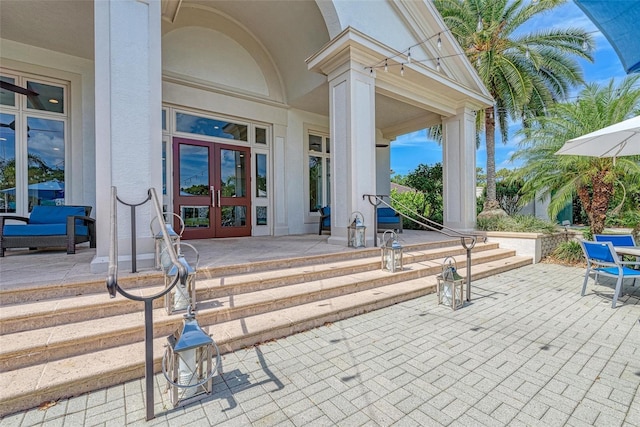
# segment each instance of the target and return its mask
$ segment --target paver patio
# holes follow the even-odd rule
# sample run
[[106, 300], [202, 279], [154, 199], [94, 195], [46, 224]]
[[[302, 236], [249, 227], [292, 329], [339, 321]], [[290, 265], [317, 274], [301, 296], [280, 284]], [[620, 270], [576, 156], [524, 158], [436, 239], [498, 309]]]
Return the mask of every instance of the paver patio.
[[222, 374], [215, 379], [213, 394], [184, 408], [169, 409], [164, 377], [157, 376], [155, 420], [144, 422], [143, 379], [62, 401], [45, 410], [35, 409], [1, 419], [0, 426], [189, 425], [322, 426], [399, 425], [503, 425], [640, 426], [640, 286], [627, 286], [618, 308], [611, 310], [612, 287], [589, 284], [586, 297], [580, 297], [584, 269], [550, 264], [536, 264], [473, 282], [472, 302], [456, 312], [437, 304], [433, 294], [223, 356]]

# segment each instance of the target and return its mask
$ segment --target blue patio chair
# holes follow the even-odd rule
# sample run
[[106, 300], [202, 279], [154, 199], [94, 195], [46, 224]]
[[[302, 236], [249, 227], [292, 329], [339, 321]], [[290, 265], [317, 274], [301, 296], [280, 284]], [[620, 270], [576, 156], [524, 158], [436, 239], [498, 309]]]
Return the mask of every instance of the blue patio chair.
[[622, 295], [622, 287], [624, 278], [640, 278], [640, 271], [629, 268], [627, 265], [636, 265], [639, 263], [633, 262], [625, 262], [621, 261], [614, 249], [612, 242], [600, 242], [580, 241], [586, 259], [587, 265], [581, 295], [584, 297], [588, 280], [591, 273], [595, 273], [594, 281], [597, 283], [598, 277], [600, 275], [617, 279], [612, 304], [612, 308], [616, 307], [618, 297]]
[[[622, 234], [614, 235], [594, 235], [594, 240], [599, 242], [603, 242], [610, 241], [614, 247], [636, 247], [636, 244], [633, 235], [629, 234], [621, 235]], [[640, 269], [640, 257], [635, 257], [636, 263], [633, 268]], [[633, 284], [635, 287], [635, 279]]]
[[331, 210], [329, 206], [326, 206], [319, 209], [320, 216], [319, 225], [319, 235], [321, 235], [324, 229], [325, 230], [331, 231]]
[[598, 234], [593, 236], [596, 242], [607, 242], [605, 241], [611, 242], [615, 246], [636, 246], [633, 236], [632, 234], [624, 235], [610, 235]]

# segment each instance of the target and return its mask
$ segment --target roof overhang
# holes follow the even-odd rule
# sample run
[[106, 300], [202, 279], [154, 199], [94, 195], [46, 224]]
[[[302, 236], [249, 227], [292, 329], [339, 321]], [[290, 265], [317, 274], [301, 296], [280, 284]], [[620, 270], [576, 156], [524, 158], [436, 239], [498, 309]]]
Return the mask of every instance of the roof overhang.
[[[342, 72], [348, 67], [362, 67], [363, 71], [373, 74], [376, 84], [376, 93], [422, 110], [423, 114], [408, 118], [405, 122], [398, 122], [381, 129], [385, 137], [391, 138], [410, 131], [420, 129], [440, 123], [442, 118], [457, 115], [461, 108], [482, 109], [493, 105], [493, 100], [483, 87], [484, 91], [476, 90], [460, 83], [423, 63], [417, 62], [406, 63], [401, 62], [402, 54], [350, 26], [306, 60], [309, 70], [325, 75], [330, 79], [336, 74]], [[405, 69], [402, 77], [398, 72], [401, 66]], [[384, 72], [385, 60], [390, 72]]]

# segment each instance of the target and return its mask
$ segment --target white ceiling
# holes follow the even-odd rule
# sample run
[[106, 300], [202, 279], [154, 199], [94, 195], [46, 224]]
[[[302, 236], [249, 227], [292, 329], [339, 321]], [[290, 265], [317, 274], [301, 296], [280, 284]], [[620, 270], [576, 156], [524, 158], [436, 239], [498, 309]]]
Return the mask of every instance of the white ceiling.
[[[181, 8], [193, 6], [211, 8], [237, 22], [260, 41], [273, 60], [282, 80], [289, 106], [328, 116], [328, 89], [325, 76], [308, 71], [305, 60], [329, 41], [329, 35], [322, 16], [314, 0], [231, 0], [219, 1], [197, 0], [182, 0]], [[94, 42], [93, 27], [93, 0], [0, 0], [0, 37], [6, 39], [83, 58], [93, 59]], [[376, 127], [383, 129], [399, 128], [398, 123], [420, 121], [420, 117], [429, 118], [437, 121], [437, 117], [425, 110], [378, 94], [376, 98]]]

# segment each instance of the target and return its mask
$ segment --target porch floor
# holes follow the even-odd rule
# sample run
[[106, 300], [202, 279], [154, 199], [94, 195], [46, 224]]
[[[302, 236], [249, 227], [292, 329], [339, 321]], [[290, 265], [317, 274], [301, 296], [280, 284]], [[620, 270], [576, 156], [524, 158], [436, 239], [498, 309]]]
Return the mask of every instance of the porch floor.
[[[272, 236], [192, 240], [184, 241], [196, 247], [200, 255], [199, 269], [219, 267], [256, 262], [361, 250], [378, 250], [378, 248], [355, 249], [327, 243], [329, 235], [306, 234], [304, 235]], [[89, 248], [87, 243], [76, 246], [76, 254], [68, 254], [61, 248], [30, 251], [25, 249], [7, 249], [5, 257], [0, 259], [0, 290], [14, 289], [22, 287], [32, 287], [41, 284], [59, 284], [87, 282], [106, 279], [106, 275], [97, 274], [90, 272], [90, 264], [96, 253], [95, 249]], [[399, 240], [402, 245], [439, 241], [455, 240], [436, 232], [405, 230], [399, 236]], [[120, 278], [131, 277], [143, 277], [147, 275], [159, 275], [158, 270], [138, 267], [138, 272], [131, 274], [131, 268], [121, 268], [117, 271]]]

